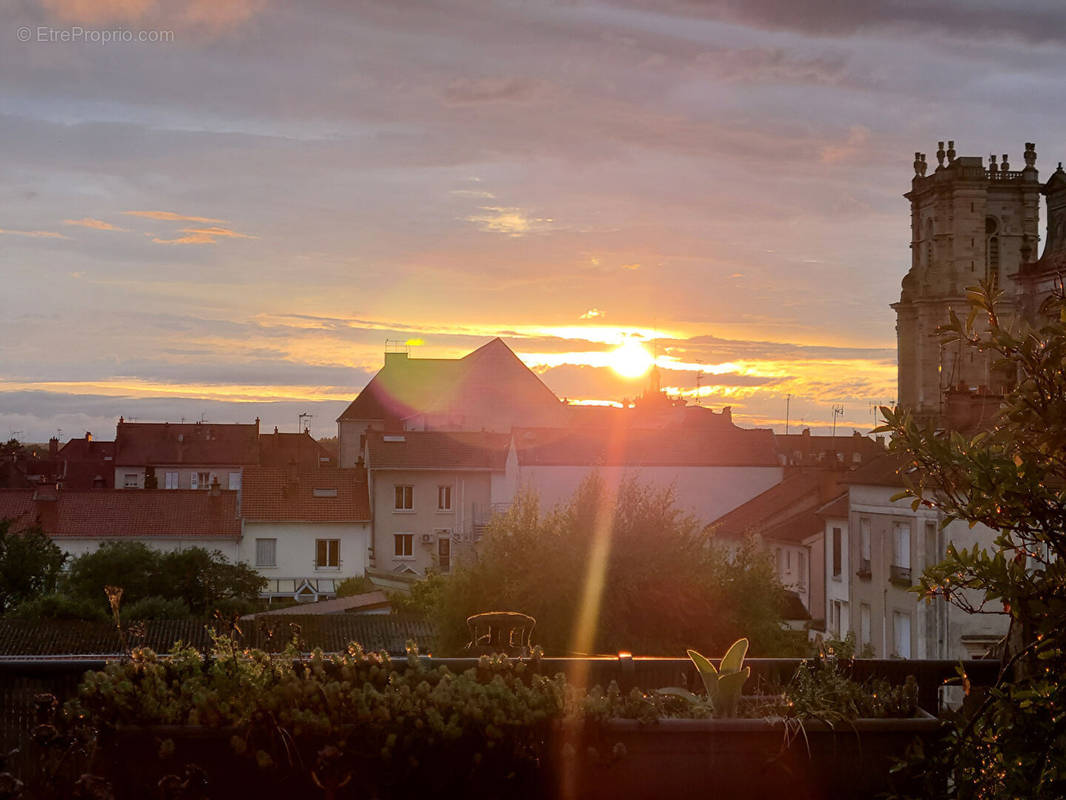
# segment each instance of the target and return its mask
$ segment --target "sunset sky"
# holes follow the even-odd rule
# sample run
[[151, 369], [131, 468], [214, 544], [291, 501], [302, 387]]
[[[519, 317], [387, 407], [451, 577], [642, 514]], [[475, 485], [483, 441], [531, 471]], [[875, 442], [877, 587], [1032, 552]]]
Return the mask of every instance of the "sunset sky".
[[[251, 421], [295, 431], [299, 412], [312, 412], [315, 436], [334, 435], [336, 416], [381, 365], [385, 340], [412, 341], [412, 357], [459, 356], [500, 335], [559, 397], [614, 402], [639, 394], [646, 380], [624, 378], [609, 367], [611, 350], [638, 338], [659, 358], [664, 387], [693, 397], [699, 369], [705, 406], [731, 405], [739, 425], [783, 428], [788, 394], [792, 424], [827, 430], [839, 403], [838, 432], [872, 427], [871, 404], [895, 398], [894, 302], [909, 261], [909, 190], [914, 150], [934, 154], [937, 140], [955, 139], [960, 155], [1008, 154], [1019, 165], [1025, 141], [1036, 141], [1042, 178], [1066, 157], [1066, 21], [1060, 0], [865, 2], [733, 0], [271, 2], [267, 0], [13, 0], [0, 10], [0, 434], [38, 442], [52, 435], [113, 437], [115, 419]], [[131, 32], [134, 41], [60, 41], [77, 31]]]

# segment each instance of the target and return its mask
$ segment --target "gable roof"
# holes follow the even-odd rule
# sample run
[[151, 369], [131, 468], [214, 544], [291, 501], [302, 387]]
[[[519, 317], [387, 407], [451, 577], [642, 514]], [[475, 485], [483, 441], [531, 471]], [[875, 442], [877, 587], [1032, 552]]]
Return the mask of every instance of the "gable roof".
[[276, 467], [249, 467], [243, 471], [241, 514], [246, 521], [367, 522], [371, 519], [366, 472], [360, 469], [321, 468], [300, 470]]
[[237, 516], [237, 493], [229, 491], [214, 492], [203, 490], [56, 490], [54, 486], [27, 490], [0, 490], [0, 518], [16, 519], [16, 530], [38, 524], [52, 538], [91, 538], [110, 539], [155, 537], [188, 539], [203, 538], [239, 538], [240, 522]]
[[446, 431], [411, 431], [397, 434], [367, 431], [368, 469], [457, 469], [502, 471], [505, 467], [511, 436], [505, 433]]
[[255, 465], [259, 459], [259, 421], [251, 424], [181, 423], [131, 423], [120, 419], [116, 431], [114, 464], [118, 466], [175, 465]]
[[710, 526], [716, 535], [737, 538], [753, 532], [772, 539], [798, 541], [824, 529], [824, 520], [816, 512], [828, 499], [840, 496], [839, 478], [842, 473], [825, 469], [807, 469], [787, 475], [785, 479], [714, 521]]
[[756, 466], [779, 467], [771, 429], [741, 429], [732, 424], [698, 429], [645, 429], [622, 426], [579, 430], [559, 428], [517, 428], [512, 432], [519, 463], [523, 466]]
[[527, 423], [556, 424], [565, 419], [565, 407], [558, 399], [499, 337], [459, 359], [426, 359], [410, 358], [407, 353], [387, 353], [384, 365], [337, 420], [382, 420], [395, 422], [421, 415], [450, 415], [461, 418], [452, 427], [472, 429], [486, 427], [479, 418], [488, 409], [507, 413], [516, 420], [524, 419]]

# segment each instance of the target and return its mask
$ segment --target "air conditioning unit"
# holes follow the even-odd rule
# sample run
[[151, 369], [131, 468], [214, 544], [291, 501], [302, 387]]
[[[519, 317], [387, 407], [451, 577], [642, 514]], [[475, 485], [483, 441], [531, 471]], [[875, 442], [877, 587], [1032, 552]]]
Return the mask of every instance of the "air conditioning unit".
[[430, 533], [423, 533], [421, 536], [421, 542], [424, 544], [433, 544], [435, 539], [435, 535]]

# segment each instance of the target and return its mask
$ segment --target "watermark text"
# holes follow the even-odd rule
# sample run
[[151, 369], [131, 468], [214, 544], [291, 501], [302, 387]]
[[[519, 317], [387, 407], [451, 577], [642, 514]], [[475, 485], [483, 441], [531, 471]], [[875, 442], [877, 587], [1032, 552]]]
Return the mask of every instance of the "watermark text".
[[140, 43], [172, 43], [175, 37], [173, 30], [133, 30], [121, 28], [108, 29], [90, 28], [79, 26], [64, 27], [40, 26], [20, 26], [16, 33], [18, 41], [25, 43], [82, 43], [98, 45]]

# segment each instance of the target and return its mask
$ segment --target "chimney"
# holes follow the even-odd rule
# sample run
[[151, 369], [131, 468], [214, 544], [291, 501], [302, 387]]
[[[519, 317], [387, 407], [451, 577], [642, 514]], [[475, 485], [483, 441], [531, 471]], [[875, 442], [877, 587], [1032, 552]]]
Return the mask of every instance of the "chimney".
[[59, 446], [59, 441], [57, 437], [54, 436], [49, 439], [49, 456], [53, 459], [58, 454]]
[[731, 410], [731, 406], [725, 406], [722, 410], [721, 414], [726, 422], [732, 422]]
[[217, 475], [210, 486], [210, 497], [220, 497], [221, 493], [221, 487]]

